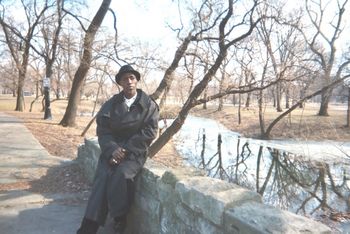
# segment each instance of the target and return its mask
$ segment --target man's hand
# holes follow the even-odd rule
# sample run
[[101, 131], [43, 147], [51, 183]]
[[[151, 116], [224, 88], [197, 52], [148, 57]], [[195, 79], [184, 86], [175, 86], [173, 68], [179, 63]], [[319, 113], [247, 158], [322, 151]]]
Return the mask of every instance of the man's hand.
[[126, 156], [126, 152], [127, 154], [126, 150], [120, 147], [116, 149], [112, 154], [112, 156], [109, 162], [112, 165], [118, 165]]

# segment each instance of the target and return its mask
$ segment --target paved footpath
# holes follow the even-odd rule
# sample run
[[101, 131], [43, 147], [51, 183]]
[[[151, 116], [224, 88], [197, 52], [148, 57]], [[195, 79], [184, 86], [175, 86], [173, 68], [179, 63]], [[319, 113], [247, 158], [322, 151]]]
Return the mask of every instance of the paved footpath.
[[11, 188], [10, 190], [0, 190], [0, 233], [7, 234], [45, 234], [54, 233], [65, 234], [74, 233], [79, 225], [81, 217], [84, 211], [85, 204], [76, 201], [73, 206], [71, 201], [80, 194], [39, 194], [31, 192], [26, 189], [21, 189], [21, 184], [38, 180], [45, 175], [48, 169], [66, 164], [67, 163], [73, 163], [69, 160], [65, 160], [58, 157], [51, 156], [35, 138], [19, 119], [0, 112], [0, 186]]
[[[26, 189], [21, 189], [21, 184], [39, 180], [50, 168], [64, 165], [75, 162], [50, 155], [23, 124], [19, 119], [0, 112], [0, 219], [0, 234], [47, 234], [51, 233], [62, 234], [74, 234], [79, 226], [86, 205], [86, 201], [77, 198], [82, 194], [40, 194], [31, 192]], [[100, 234], [111, 233], [108, 227], [99, 231]]]

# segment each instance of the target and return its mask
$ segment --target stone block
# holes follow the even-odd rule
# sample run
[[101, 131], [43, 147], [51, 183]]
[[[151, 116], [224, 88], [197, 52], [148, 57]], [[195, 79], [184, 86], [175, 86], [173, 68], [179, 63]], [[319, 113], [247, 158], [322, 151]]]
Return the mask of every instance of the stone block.
[[161, 220], [161, 228], [160, 233], [181, 234], [200, 234], [199, 232], [193, 229], [194, 224], [188, 225], [187, 225], [175, 216], [173, 210], [167, 209], [166, 208], [163, 212]]
[[154, 164], [151, 159], [148, 159], [145, 165], [137, 179], [138, 183], [138, 188], [142, 190], [146, 190], [147, 192], [151, 193], [153, 197], [158, 197], [158, 183], [160, 179], [165, 172], [166, 168], [159, 165]]
[[128, 217], [128, 224], [127, 229], [125, 232], [126, 234], [141, 233], [160, 233], [160, 225], [159, 220], [154, 217], [150, 216], [149, 217], [149, 213], [147, 213], [140, 209], [136, 206], [133, 206]]
[[205, 218], [217, 225], [221, 225], [223, 222], [223, 215], [225, 210], [235, 205], [243, 203], [252, 200], [257, 201], [261, 201], [261, 198], [258, 194], [243, 188], [237, 185], [220, 180], [207, 177], [194, 177], [181, 181], [176, 184], [176, 190], [179, 194], [181, 201], [189, 207], [195, 212], [202, 214], [204, 218]]
[[164, 174], [161, 179], [163, 183], [169, 184], [175, 188], [176, 183], [181, 180], [183, 180], [190, 177], [203, 176], [204, 176], [205, 173], [202, 171], [194, 168], [188, 167], [185, 167], [181, 168], [174, 168], [167, 170]]
[[159, 184], [158, 182], [158, 198], [163, 204], [168, 205], [176, 206], [180, 201], [179, 195], [177, 194], [175, 190], [171, 185], [160, 182]]
[[158, 199], [153, 197], [152, 198], [151, 194], [146, 193], [142, 191], [137, 191], [135, 195], [134, 205], [139, 207], [139, 209], [148, 214], [146, 215], [152, 218], [152, 219], [156, 219], [159, 220], [160, 218], [160, 209], [161, 205]]
[[220, 226], [215, 225], [207, 220], [201, 217], [197, 217], [196, 221], [194, 224], [195, 229], [198, 233], [215, 234], [222, 234], [224, 233], [222, 229], [220, 229]]
[[97, 138], [94, 138], [90, 139], [85, 139], [84, 144], [80, 145], [78, 148], [78, 154], [77, 161], [79, 165], [82, 169], [89, 182], [92, 183], [93, 181], [100, 153], [101, 152], [97, 141]]
[[294, 214], [290, 212], [274, 208], [274, 207], [255, 202], [248, 202], [250, 203], [245, 203], [240, 206], [229, 209], [225, 212], [224, 223], [225, 233], [241, 233], [248, 234], [273, 233], [290, 234], [299, 233], [330, 234], [331, 232], [330, 228], [322, 224], [302, 216]]
[[197, 214], [187, 207], [180, 204], [175, 207], [175, 213], [178, 219], [179, 219], [184, 223], [189, 226], [193, 226], [196, 222], [196, 217], [197, 219], [199, 215]]

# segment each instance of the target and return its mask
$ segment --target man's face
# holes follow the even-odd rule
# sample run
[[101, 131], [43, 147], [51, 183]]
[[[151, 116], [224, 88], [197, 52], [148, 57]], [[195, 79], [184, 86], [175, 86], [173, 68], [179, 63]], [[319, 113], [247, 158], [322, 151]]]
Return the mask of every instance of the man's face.
[[137, 83], [138, 81], [135, 75], [131, 73], [126, 73], [121, 76], [119, 83], [122, 87], [125, 95], [127, 97], [131, 97], [135, 95], [136, 93]]

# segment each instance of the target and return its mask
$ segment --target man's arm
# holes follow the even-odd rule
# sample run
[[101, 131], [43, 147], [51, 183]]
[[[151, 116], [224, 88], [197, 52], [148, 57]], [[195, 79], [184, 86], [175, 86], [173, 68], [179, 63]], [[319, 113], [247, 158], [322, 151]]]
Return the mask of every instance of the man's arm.
[[98, 141], [102, 152], [101, 156], [109, 160], [112, 156], [113, 152], [120, 148], [120, 145], [117, 144], [110, 129], [109, 124], [110, 115], [109, 111], [110, 103], [105, 103], [97, 115], [96, 119], [97, 127], [96, 132], [98, 137]]

